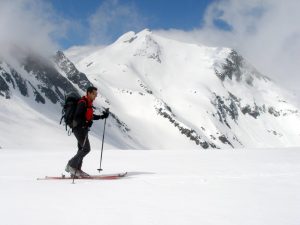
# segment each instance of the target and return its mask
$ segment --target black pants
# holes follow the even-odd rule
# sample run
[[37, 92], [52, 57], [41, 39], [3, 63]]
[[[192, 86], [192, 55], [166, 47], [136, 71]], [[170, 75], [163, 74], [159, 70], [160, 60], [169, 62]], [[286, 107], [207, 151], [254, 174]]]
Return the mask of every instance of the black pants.
[[69, 165], [74, 168], [80, 170], [81, 170], [83, 158], [90, 152], [90, 145], [88, 137], [88, 128], [83, 128], [79, 127], [81, 128], [75, 128], [73, 131], [74, 134], [78, 142], [78, 149], [77, 153], [73, 158], [69, 160]]

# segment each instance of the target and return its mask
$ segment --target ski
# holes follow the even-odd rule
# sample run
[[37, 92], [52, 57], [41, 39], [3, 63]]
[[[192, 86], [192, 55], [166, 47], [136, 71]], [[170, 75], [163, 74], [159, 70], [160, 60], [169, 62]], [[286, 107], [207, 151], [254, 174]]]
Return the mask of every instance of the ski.
[[[78, 177], [74, 179], [94, 180], [110, 180], [119, 179], [125, 177], [127, 174], [127, 172], [123, 172], [125, 173], [112, 174], [100, 175], [91, 175], [88, 177]], [[69, 180], [74, 178], [70, 176], [61, 175], [63, 176], [46, 176], [43, 178], [37, 178], [37, 180]]]

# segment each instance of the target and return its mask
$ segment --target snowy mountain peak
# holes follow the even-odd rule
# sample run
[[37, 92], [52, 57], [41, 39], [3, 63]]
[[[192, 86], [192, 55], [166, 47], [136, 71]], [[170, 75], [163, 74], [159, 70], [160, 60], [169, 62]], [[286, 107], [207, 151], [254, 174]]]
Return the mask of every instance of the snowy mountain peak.
[[149, 29], [145, 29], [137, 33], [130, 31], [124, 34], [117, 39], [115, 43], [132, 43], [133, 41], [137, 39], [141, 40], [144, 39], [149, 38], [149, 36], [153, 34], [151, 30]]
[[[136, 34], [132, 32], [126, 33], [116, 42], [87, 56], [76, 64], [79, 70], [84, 72], [93, 83], [102, 89], [120, 118], [130, 129], [131, 136], [135, 138], [147, 148], [165, 148], [164, 146], [179, 148], [224, 148], [280, 146], [293, 146], [299, 144], [300, 131], [297, 126], [287, 127], [286, 124], [300, 124], [300, 117], [298, 109], [290, 102], [285, 91], [259, 72], [246, 60], [234, 50], [227, 48], [216, 48], [186, 43], [165, 38], [155, 34], [148, 30], [144, 30]], [[148, 136], [152, 136], [152, 140], [148, 140]]]
[[116, 41], [116, 43], [130, 43], [134, 41], [137, 37], [138, 36], [134, 33], [136, 32], [131, 31], [129, 32], [128, 32], [119, 37]]
[[147, 38], [145, 37], [150, 36], [154, 35], [152, 31], [149, 29], [147, 28], [137, 33], [137, 36], [140, 38]]
[[[300, 145], [300, 115], [299, 110], [290, 100], [288, 92], [260, 73], [245, 59], [234, 50], [227, 48], [217, 48], [198, 45], [172, 40], [155, 34], [146, 29], [138, 33], [128, 32], [123, 35], [115, 42], [108, 46], [92, 49], [92, 47], [72, 49], [72, 53], [58, 51], [56, 55], [50, 59], [39, 58], [35, 56], [25, 57], [18, 67], [14, 67], [3, 61], [0, 65], [0, 99], [10, 99], [14, 101], [16, 96], [28, 103], [28, 99], [33, 99], [34, 103], [30, 102], [29, 106], [37, 110], [52, 111], [57, 110], [55, 116], [59, 116], [57, 112], [66, 92], [75, 91], [83, 94], [87, 86], [94, 85], [98, 88], [99, 95], [95, 102], [95, 106], [110, 107], [111, 115], [108, 122], [107, 140], [111, 146], [119, 148], [150, 149], [189, 149], [292, 146]], [[102, 128], [96, 125], [97, 135]], [[54, 114], [48, 113], [50, 119]]]
[[143, 35], [138, 35], [140, 39], [141, 37], [142, 39], [142, 43], [141, 43], [139, 48], [135, 51], [134, 56], [144, 56], [148, 58], [152, 59], [158, 62], [159, 63], [161, 63], [161, 48], [159, 44], [154, 39], [151, 35], [151, 33], [147, 31], [143, 32]]

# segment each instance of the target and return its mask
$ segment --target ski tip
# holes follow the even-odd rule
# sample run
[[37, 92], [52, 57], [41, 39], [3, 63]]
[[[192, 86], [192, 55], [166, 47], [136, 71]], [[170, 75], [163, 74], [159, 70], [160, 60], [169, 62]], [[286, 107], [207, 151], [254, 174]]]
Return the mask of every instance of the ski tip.
[[125, 172], [118, 175], [121, 177], [123, 177], [127, 175], [127, 172]]

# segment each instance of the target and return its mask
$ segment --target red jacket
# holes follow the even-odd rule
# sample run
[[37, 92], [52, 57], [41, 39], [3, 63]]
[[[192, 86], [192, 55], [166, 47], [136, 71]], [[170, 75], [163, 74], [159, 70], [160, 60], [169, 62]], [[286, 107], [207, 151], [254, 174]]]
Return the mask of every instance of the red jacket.
[[91, 101], [85, 96], [84, 96], [79, 100], [78, 104], [81, 104], [79, 103], [84, 102], [86, 110], [85, 114], [85, 118], [87, 122], [89, 122], [93, 120], [93, 101]]
[[97, 120], [105, 118], [104, 116], [96, 115], [93, 114], [93, 101], [91, 101], [85, 96], [83, 96], [78, 102], [76, 110], [74, 115], [73, 124], [73, 128], [80, 127], [82, 128], [87, 127], [91, 127], [93, 122], [91, 121], [93, 120]]

